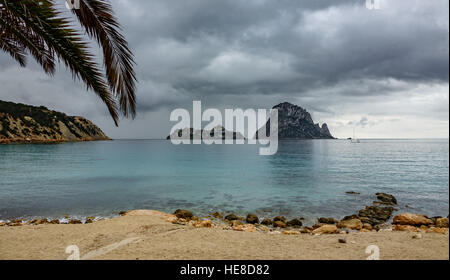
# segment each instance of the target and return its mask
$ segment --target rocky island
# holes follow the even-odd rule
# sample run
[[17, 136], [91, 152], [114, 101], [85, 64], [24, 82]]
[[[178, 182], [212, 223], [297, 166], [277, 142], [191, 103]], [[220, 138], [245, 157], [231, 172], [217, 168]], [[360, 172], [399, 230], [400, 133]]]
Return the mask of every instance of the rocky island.
[[[315, 124], [309, 112], [299, 106], [286, 102], [273, 106], [273, 108], [278, 110], [278, 135], [279, 139], [336, 139], [331, 134], [326, 123], [321, 126], [319, 124]], [[270, 127], [270, 118], [266, 124], [266, 135], [269, 135]], [[258, 134], [264, 135], [263, 131], [260, 129], [255, 137], [258, 138]]]
[[68, 116], [63, 113], [50, 110], [43, 106], [38, 107], [2, 101], [0, 99], [0, 144], [19, 143], [52, 143], [67, 142], [86, 141], [109, 140], [109, 138], [94, 124], [90, 121], [82, 117], [72, 116]]
[[[222, 126], [218, 126], [210, 131], [206, 131], [207, 135], [208, 133], [212, 139], [219, 139], [224, 140], [229, 139], [238, 140], [240, 139], [245, 141], [245, 137], [241, 133], [228, 131]], [[179, 129], [172, 133], [171, 135], [167, 136], [166, 140], [175, 139], [188, 139], [193, 140], [195, 135], [197, 139], [203, 139], [203, 134], [206, 130], [195, 130], [192, 128], [187, 128], [183, 129]]]

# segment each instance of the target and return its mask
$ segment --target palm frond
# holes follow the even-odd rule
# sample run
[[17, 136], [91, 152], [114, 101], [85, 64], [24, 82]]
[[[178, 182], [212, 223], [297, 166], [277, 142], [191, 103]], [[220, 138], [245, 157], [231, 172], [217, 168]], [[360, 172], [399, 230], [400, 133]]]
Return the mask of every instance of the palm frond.
[[28, 0], [0, 0], [11, 14], [19, 19], [30, 29], [44, 41], [49, 51], [57, 56], [70, 70], [74, 78], [82, 79], [88, 89], [92, 89], [106, 105], [116, 125], [118, 124], [118, 115], [115, 100], [111, 94], [100, 70], [99, 70], [94, 57], [88, 50], [87, 43], [82, 41], [82, 36], [70, 27], [70, 21], [63, 17], [54, 7], [53, 0], [42, 0], [38, 1]]
[[[5, 40], [3, 43], [8, 45], [8, 40], [15, 46], [23, 51], [23, 56], [26, 56], [26, 51], [28, 51], [42, 67], [47, 74], [53, 75], [55, 70], [54, 54], [47, 48], [44, 40], [30, 28], [19, 18], [10, 13], [8, 9], [0, 9], [0, 31]], [[25, 66], [25, 61], [20, 65]]]
[[11, 37], [9, 37], [5, 34], [4, 33], [0, 33], [0, 46], [2, 50], [10, 54], [10, 56], [14, 59], [23, 67], [26, 65], [26, 55], [25, 48], [22, 47], [17, 44], [15, 39]]
[[133, 55], [129, 48], [126, 40], [119, 32], [120, 27], [115, 17], [111, 6], [108, 1], [102, 0], [80, 0], [80, 8], [71, 10], [77, 17], [80, 23], [85, 29], [89, 36], [95, 38], [103, 50], [104, 62], [106, 70], [106, 76], [112, 91], [116, 93], [116, 95], [119, 99], [120, 109], [125, 116], [131, 115], [134, 118], [136, 114], [136, 103], [135, 88], [136, 76], [134, 70], [134, 60]]

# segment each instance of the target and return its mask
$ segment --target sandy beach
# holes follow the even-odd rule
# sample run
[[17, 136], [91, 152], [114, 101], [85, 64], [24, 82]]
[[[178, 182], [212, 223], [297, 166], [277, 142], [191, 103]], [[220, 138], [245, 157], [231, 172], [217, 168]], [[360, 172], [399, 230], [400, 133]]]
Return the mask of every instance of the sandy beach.
[[[143, 210], [145, 211], [133, 211], [124, 216], [87, 224], [52, 224], [13, 226], [0, 226], [0, 259], [65, 260], [74, 252], [66, 253], [66, 247], [73, 245], [78, 246], [81, 259], [104, 260], [114, 259], [135, 260], [181, 260], [200, 259], [227, 260], [231, 259], [248, 260], [366, 260], [370, 254], [366, 253], [367, 246], [378, 245], [381, 260], [425, 260], [432, 259], [449, 260], [449, 240], [448, 229], [445, 234], [422, 231], [418, 240], [417, 233], [404, 231], [354, 232], [346, 234], [326, 234], [322, 235], [304, 234], [286, 235], [280, 230], [266, 232], [257, 230], [253, 232], [241, 231], [215, 224], [205, 227], [196, 227], [189, 224], [185, 225], [177, 224], [175, 216], [155, 211]], [[345, 238], [346, 243], [339, 243], [340, 238]]]

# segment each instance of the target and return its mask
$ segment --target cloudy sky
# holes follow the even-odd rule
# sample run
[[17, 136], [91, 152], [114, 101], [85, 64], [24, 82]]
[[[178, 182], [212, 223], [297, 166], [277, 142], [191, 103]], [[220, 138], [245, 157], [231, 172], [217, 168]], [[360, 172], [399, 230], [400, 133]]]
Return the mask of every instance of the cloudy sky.
[[326, 122], [334, 136], [343, 138], [351, 136], [355, 126], [360, 138], [449, 138], [449, 0], [381, 0], [381, 10], [367, 10], [364, 0], [170, 0], [112, 0], [113, 6], [136, 58], [138, 79], [138, 117], [134, 120], [122, 120], [119, 129], [115, 127], [102, 103], [79, 82], [72, 81], [70, 73], [61, 65], [55, 77], [48, 77], [30, 60], [27, 68], [21, 68], [4, 53], [0, 53], [0, 99], [44, 106], [73, 115], [81, 115], [93, 120], [112, 138], [161, 138], [167, 135], [174, 124], [169, 121], [170, 112], [176, 108], [192, 108], [192, 100], [201, 100], [204, 108], [270, 108], [279, 103], [286, 101], [302, 106], [310, 112], [317, 123]]

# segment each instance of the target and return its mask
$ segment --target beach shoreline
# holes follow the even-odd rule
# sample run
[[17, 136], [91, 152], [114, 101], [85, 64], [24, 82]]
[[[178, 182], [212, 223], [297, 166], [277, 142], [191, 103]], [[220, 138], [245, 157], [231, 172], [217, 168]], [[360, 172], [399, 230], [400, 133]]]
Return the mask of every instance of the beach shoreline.
[[237, 225], [233, 226], [204, 219], [186, 220], [175, 215], [149, 210], [138, 210], [129, 212], [120, 217], [83, 224], [49, 224], [13, 226], [0, 226], [0, 259], [10, 259], [57, 260], [66, 259], [71, 255], [65, 252], [68, 246], [75, 245], [79, 250], [81, 259], [100, 259], [157, 260], [174, 259], [185, 260], [200, 259], [229, 260], [233, 259], [242, 260], [332, 260], [339, 259], [364, 260], [370, 256], [366, 252], [367, 247], [373, 245], [380, 249], [380, 259], [391, 260], [415, 259], [413, 260], [432, 259], [449, 260], [449, 238], [448, 229], [439, 232], [422, 229], [412, 230], [407, 228], [403, 231], [388, 229], [376, 231], [342, 231], [332, 234], [302, 233], [296, 229], [266, 228], [251, 224]]

